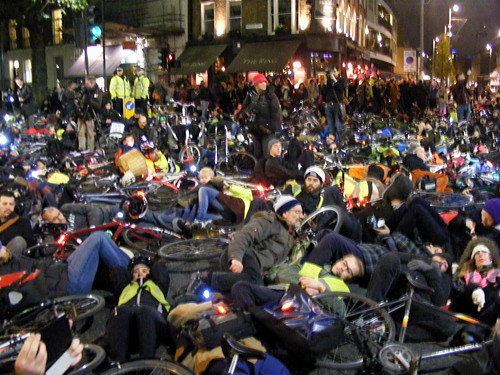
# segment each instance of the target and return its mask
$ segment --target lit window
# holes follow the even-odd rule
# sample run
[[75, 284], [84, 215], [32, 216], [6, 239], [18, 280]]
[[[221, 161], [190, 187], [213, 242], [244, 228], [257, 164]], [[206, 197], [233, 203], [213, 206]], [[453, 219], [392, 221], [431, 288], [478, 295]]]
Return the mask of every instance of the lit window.
[[299, 16], [299, 0], [284, 1], [280, 0], [269, 0], [270, 18], [271, 32], [275, 32], [278, 30], [283, 33], [294, 33], [298, 32]]
[[31, 60], [29, 59], [24, 61], [24, 79], [26, 83], [32, 83], [32, 67]]
[[204, 35], [213, 37], [214, 35], [215, 23], [215, 10], [214, 3], [212, 2], [210, 3], [202, 3], [202, 34]]
[[30, 35], [29, 30], [25, 27], [22, 28], [23, 48], [30, 48]]
[[9, 32], [10, 48], [12, 49], [16, 49], [18, 48], [17, 43], [17, 22], [14, 20], [10, 20], [9, 25]]
[[241, 20], [242, 16], [241, 9], [241, 1], [237, 0], [239, 1], [230, 0], [229, 3], [229, 30], [232, 31], [241, 31]]
[[61, 44], [63, 41], [63, 28], [62, 17], [62, 13], [61, 9], [57, 9], [52, 12], [52, 23], [53, 43], [54, 45]]

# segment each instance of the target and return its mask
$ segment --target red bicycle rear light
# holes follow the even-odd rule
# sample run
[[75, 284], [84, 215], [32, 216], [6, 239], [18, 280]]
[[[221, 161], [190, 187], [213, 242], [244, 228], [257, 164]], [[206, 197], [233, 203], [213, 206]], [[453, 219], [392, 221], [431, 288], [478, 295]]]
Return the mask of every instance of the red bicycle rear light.
[[281, 307], [281, 311], [285, 312], [286, 311], [290, 311], [293, 307], [293, 301], [291, 300], [283, 303]]
[[141, 191], [138, 191], [136, 194], [141, 197], [145, 197], [145, 192]]
[[66, 236], [63, 234], [61, 234], [57, 241], [58, 244], [60, 245], [64, 245], [66, 242]]
[[227, 312], [227, 308], [222, 304], [220, 304], [216, 306], [216, 310], [219, 315], [226, 315], [228, 311]]
[[264, 187], [260, 185], [258, 185], [257, 188], [258, 191], [262, 193], [264, 192]]

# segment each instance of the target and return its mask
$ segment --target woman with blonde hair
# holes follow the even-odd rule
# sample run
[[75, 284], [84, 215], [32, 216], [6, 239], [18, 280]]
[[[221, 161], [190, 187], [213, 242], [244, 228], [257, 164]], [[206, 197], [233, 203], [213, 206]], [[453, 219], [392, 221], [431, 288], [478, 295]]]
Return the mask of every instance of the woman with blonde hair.
[[[450, 308], [451, 310], [461, 312], [478, 318], [480, 322], [492, 327], [495, 323], [500, 313], [500, 262], [499, 251], [495, 243], [491, 240], [485, 237], [478, 237], [469, 242], [461, 258], [455, 278], [451, 297], [452, 301]], [[473, 336], [477, 337], [479, 335], [484, 336], [488, 334], [478, 326], [474, 331]]]

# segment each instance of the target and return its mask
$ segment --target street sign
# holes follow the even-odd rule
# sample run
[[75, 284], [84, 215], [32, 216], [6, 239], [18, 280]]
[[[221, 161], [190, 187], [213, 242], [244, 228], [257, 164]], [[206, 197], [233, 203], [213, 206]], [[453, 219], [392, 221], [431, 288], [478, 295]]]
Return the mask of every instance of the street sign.
[[124, 98], [123, 101], [123, 113], [125, 118], [128, 119], [129, 119], [134, 116], [135, 110], [135, 102], [134, 98], [129, 98]]
[[404, 53], [404, 72], [407, 73], [415, 73], [416, 71], [416, 61], [417, 63], [416, 56], [416, 51], [414, 50], [405, 50]]

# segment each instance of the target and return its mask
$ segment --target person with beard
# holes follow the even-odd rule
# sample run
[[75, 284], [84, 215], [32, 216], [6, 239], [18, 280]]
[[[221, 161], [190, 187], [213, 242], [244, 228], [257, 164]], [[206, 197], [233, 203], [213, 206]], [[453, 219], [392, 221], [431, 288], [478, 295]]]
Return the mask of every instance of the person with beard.
[[102, 93], [96, 82], [96, 77], [90, 76], [85, 79], [85, 88], [82, 94], [82, 97], [80, 105], [80, 112], [78, 118], [78, 132], [79, 150], [88, 150], [92, 152], [94, 151], [95, 127], [94, 120], [101, 111], [102, 105]]

